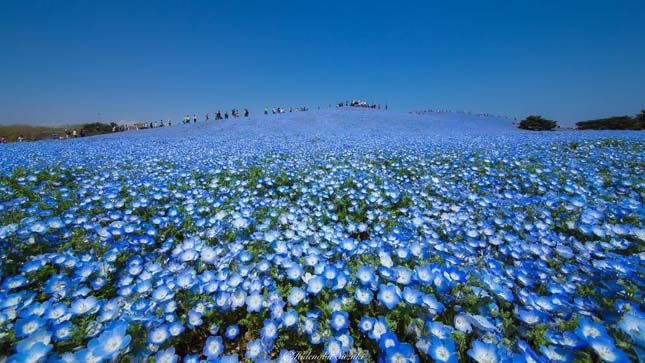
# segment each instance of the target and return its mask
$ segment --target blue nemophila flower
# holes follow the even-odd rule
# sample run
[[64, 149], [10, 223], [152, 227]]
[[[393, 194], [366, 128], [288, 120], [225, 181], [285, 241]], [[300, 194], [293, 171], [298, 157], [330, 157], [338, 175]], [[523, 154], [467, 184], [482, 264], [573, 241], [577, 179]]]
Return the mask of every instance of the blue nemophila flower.
[[110, 326], [108, 330], [104, 331], [97, 339], [97, 347], [95, 355], [103, 357], [105, 359], [113, 359], [123, 352], [123, 351], [129, 344], [131, 340], [131, 336], [127, 334], [128, 325], [124, 322], [116, 322]]
[[420, 304], [422, 302], [423, 294], [422, 292], [416, 289], [406, 286], [403, 291], [402, 294], [404, 300], [407, 304], [414, 305]]
[[373, 299], [373, 294], [371, 290], [367, 287], [363, 286], [357, 286], [356, 288], [355, 295], [355, 299], [360, 303], [364, 305], [367, 305], [371, 303]]
[[475, 340], [472, 344], [472, 348], [467, 352], [470, 357], [474, 360], [479, 363], [496, 363], [500, 361], [497, 348], [494, 344], [484, 343], [479, 340]]
[[227, 327], [224, 334], [227, 339], [234, 340], [238, 335], [240, 331], [240, 330], [237, 324], [234, 324]]
[[443, 339], [436, 338], [432, 338], [429, 345], [428, 350], [429, 355], [437, 362], [442, 363], [456, 363], [458, 360], [455, 348], [455, 344], [453, 340], [449, 338]]
[[497, 327], [485, 317], [481, 315], [474, 315], [468, 314], [466, 315], [469, 319], [471, 324], [481, 331], [489, 332], [492, 331], [498, 331]]
[[148, 343], [153, 344], [160, 345], [170, 337], [170, 332], [168, 331], [168, 327], [165, 325], [161, 325], [152, 329], [148, 332]]
[[173, 347], [169, 347], [171, 348], [157, 352], [155, 356], [155, 363], [175, 363], [177, 362], [179, 358], [175, 353], [175, 348]]
[[606, 362], [615, 363], [631, 362], [631, 361], [625, 352], [616, 347], [615, 343], [611, 338], [607, 337], [600, 337], [596, 338], [590, 338], [589, 344], [591, 347], [602, 360]]
[[196, 311], [191, 309], [188, 313], [187, 315], [187, 319], [186, 323], [188, 327], [193, 328], [201, 326], [203, 324], [202, 315], [202, 314]]
[[460, 313], [462, 314], [457, 314], [454, 318], [454, 327], [458, 330], [464, 333], [470, 333], [472, 330], [471, 320], [469, 316], [466, 314]]
[[333, 329], [337, 331], [341, 331], [345, 329], [349, 326], [349, 316], [347, 312], [345, 311], [334, 311], [331, 315], [330, 325]]
[[344, 356], [344, 354], [341, 342], [336, 339], [332, 337], [329, 337], [324, 349], [324, 351], [328, 356], [328, 357], [331, 362], [335, 362], [340, 359]]
[[258, 293], [254, 293], [246, 297], [247, 312], [259, 312], [262, 308], [264, 301], [264, 297]]
[[392, 332], [389, 332], [384, 334], [379, 338], [379, 347], [380, 347], [383, 352], [389, 348], [391, 348], [396, 347], [400, 343], [396, 334]]
[[356, 276], [360, 282], [362, 284], [366, 286], [371, 286], [372, 283], [376, 281], [376, 277], [371, 267], [363, 265], [363, 266], [358, 267], [356, 274]]
[[453, 331], [453, 327], [445, 325], [439, 322], [430, 321], [426, 321], [427, 331], [433, 336], [440, 339], [444, 340], [450, 338]]
[[358, 325], [360, 330], [364, 332], [364, 333], [371, 332], [373, 328], [376, 321], [376, 319], [369, 317], [363, 317], [359, 323]]
[[221, 363], [238, 363], [239, 360], [237, 355], [225, 355], [221, 357], [219, 361]]
[[574, 355], [569, 352], [557, 346], [551, 345], [552, 346], [547, 346], [541, 345], [540, 350], [544, 356], [554, 362], [569, 362], [573, 361]]
[[32, 334], [28, 337], [21, 340], [16, 344], [15, 349], [18, 353], [28, 352], [33, 349], [33, 347], [39, 344], [49, 345], [51, 343], [52, 335], [50, 332], [44, 329], [40, 329]]
[[403, 343], [386, 349], [383, 358], [386, 363], [402, 363], [400, 362], [419, 363], [419, 357], [415, 354], [414, 349], [411, 345]]
[[530, 310], [523, 309], [519, 309], [519, 312], [518, 319], [525, 323], [529, 325], [533, 325], [537, 324], [541, 322], [543, 318], [543, 314], [542, 314], [537, 311], [532, 309]]
[[306, 296], [306, 294], [304, 290], [298, 287], [293, 287], [290, 292], [290, 294], [288, 298], [288, 302], [293, 306], [297, 306]]
[[82, 315], [87, 313], [91, 313], [93, 311], [97, 308], [97, 299], [93, 296], [85, 298], [80, 298], [72, 302], [70, 309], [71, 313], [75, 315]]
[[298, 312], [292, 309], [290, 309], [284, 313], [282, 319], [282, 324], [286, 327], [293, 327], [298, 323], [299, 319]]
[[287, 276], [289, 280], [296, 281], [301, 279], [303, 272], [303, 271], [302, 267], [298, 264], [294, 264], [290, 267], [288, 268], [287, 272]]
[[10, 290], [19, 288], [25, 285], [27, 281], [27, 280], [24, 276], [20, 275], [15, 275], [17, 276], [12, 276], [8, 277], [3, 281], [2, 286], [5, 290]]
[[316, 295], [325, 287], [324, 280], [321, 276], [313, 276], [307, 283], [307, 292], [313, 295]]
[[592, 339], [606, 337], [607, 335], [607, 331], [605, 327], [601, 323], [595, 322], [586, 317], [581, 317], [578, 322], [578, 327], [576, 330], [576, 334], [589, 342]]
[[296, 358], [295, 357], [295, 352], [284, 349], [282, 349], [279, 354], [276, 360], [276, 363], [292, 363], [297, 362]]
[[265, 348], [260, 339], [256, 339], [258, 340], [251, 341], [247, 344], [245, 356], [246, 359], [250, 359], [255, 360], [264, 355], [265, 353]]
[[386, 333], [390, 331], [390, 329], [387, 323], [387, 322], [383, 316], [379, 316], [377, 320], [376, 318], [373, 322], [372, 328], [368, 333], [369, 338], [370, 338], [376, 341], [380, 340], [381, 336]]
[[66, 321], [59, 324], [53, 325], [51, 329], [53, 333], [52, 338], [57, 341], [66, 341], [70, 339], [72, 335], [72, 325], [70, 321]]
[[266, 320], [265, 319], [263, 328], [260, 330], [260, 334], [263, 340], [266, 341], [271, 342], [275, 340], [277, 338], [278, 334], [278, 326], [276, 322], [272, 320]]
[[208, 358], [206, 359], [212, 360], [217, 358], [224, 352], [224, 347], [222, 342], [222, 338], [218, 336], [219, 337], [210, 336], [206, 341], [203, 350], [203, 354]]
[[638, 310], [632, 310], [623, 315], [622, 320], [617, 324], [620, 329], [631, 337], [633, 341], [641, 346], [645, 347], [645, 314]]
[[28, 350], [22, 351], [8, 358], [7, 362], [40, 362], [44, 360], [53, 347], [52, 345], [46, 344], [40, 342], [35, 344]]
[[25, 337], [30, 335], [39, 329], [45, 324], [45, 320], [39, 317], [30, 317], [30, 318], [18, 320], [14, 326], [14, 333], [16, 337]]
[[185, 329], [181, 322], [180, 321], [176, 321], [171, 323], [168, 325], [168, 330], [171, 336], [175, 337], [180, 335]]
[[383, 304], [389, 309], [393, 309], [401, 301], [400, 296], [401, 293], [399, 287], [391, 283], [386, 284], [388, 285], [380, 285], [379, 292], [377, 297], [379, 301]]

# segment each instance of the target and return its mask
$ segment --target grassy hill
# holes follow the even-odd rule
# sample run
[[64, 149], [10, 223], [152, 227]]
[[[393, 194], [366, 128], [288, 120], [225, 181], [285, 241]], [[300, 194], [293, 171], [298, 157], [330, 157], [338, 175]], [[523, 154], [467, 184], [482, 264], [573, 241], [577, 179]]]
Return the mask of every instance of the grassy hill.
[[9, 143], [17, 141], [19, 136], [22, 135], [25, 141], [45, 140], [52, 139], [54, 134], [65, 137], [65, 129], [71, 132], [74, 128], [78, 131], [80, 137], [80, 130], [84, 129], [87, 136], [102, 134], [112, 132], [112, 125], [103, 123], [88, 123], [86, 124], [81, 124], [65, 126], [41, 126], [19, 125], [0, 125], [0, 137], [6, 137]]

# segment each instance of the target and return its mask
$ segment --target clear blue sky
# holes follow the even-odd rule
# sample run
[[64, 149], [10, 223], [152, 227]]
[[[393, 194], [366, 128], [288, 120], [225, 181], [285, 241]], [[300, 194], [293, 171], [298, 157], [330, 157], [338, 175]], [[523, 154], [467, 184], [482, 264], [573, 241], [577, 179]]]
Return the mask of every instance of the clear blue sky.
[[99, 112], [104, 120], [138, 120], [179, 119], [187, 113], [202, 115], [206, 112], [246, 106], [256, 113], [265, 106], [325, 105], [346, 99], [359, 98], [390, 105], [395, 110], [446, 108], [523, 116], [536, 113], [565, 122], [619, 114], [634, 114], [645, 107], [645, 0], [526, 1], [170, 1], [42, 1], [0, 0], [0, 123], [31, 123], [50, 124], [95, 121]]

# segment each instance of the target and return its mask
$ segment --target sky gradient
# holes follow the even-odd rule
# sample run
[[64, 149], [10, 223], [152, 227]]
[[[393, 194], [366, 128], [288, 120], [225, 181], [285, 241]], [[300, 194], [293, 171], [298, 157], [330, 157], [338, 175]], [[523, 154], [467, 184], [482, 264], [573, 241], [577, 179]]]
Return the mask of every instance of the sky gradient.
[[585, 119], [624, 114], [633, 115], [645, 107], [645, 3], [641, 1], [401, 1], [199, 1], [6, 1], [0, 4], [0, 123], [60, 124], [97, 121], [180, 119], [183, 115], [246, 107], [257, 113], [266, 106], [324, 106], [343, 100], [357, 98], [389, 105], [395, 111], [435, 108], [485, 112], [521, 117], [537, 113], [566, 124]]

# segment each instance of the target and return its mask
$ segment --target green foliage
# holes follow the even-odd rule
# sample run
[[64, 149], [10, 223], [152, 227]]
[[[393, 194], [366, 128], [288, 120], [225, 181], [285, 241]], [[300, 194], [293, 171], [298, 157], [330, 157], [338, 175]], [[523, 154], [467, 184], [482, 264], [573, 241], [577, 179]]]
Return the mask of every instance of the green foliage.
[[92, 123], [64, 126], [42, 126], [20, 125], [0, 125], [0, 137], [6, 137], [9, 142], [14, 142], [18, 140], [18, 137], [22, 135], [25, 141], [48, 140], [52, 139], [53, 135], [56, 134], [56, 137], [65, 137], [65, 130], [70, 131], [74, 129], [79, 130], [84, 129], [86, 136], [91, 136], [100, 134], [111, 133], [114, 125], [96, 122]]
[[641, 130], [645, 129], [645, 115], [641, 114], [634, 118], [627, 116], [617, 116], [606, 118], [577, 122], [576, 125], [578, 130]]
[[536, 131], [546, 131], [555, 129], [558, 126], [556, 121], [545, 119], [541, 116], [530, 115], [525, 119], [520, 122], [518, 127], [521, 129]]

